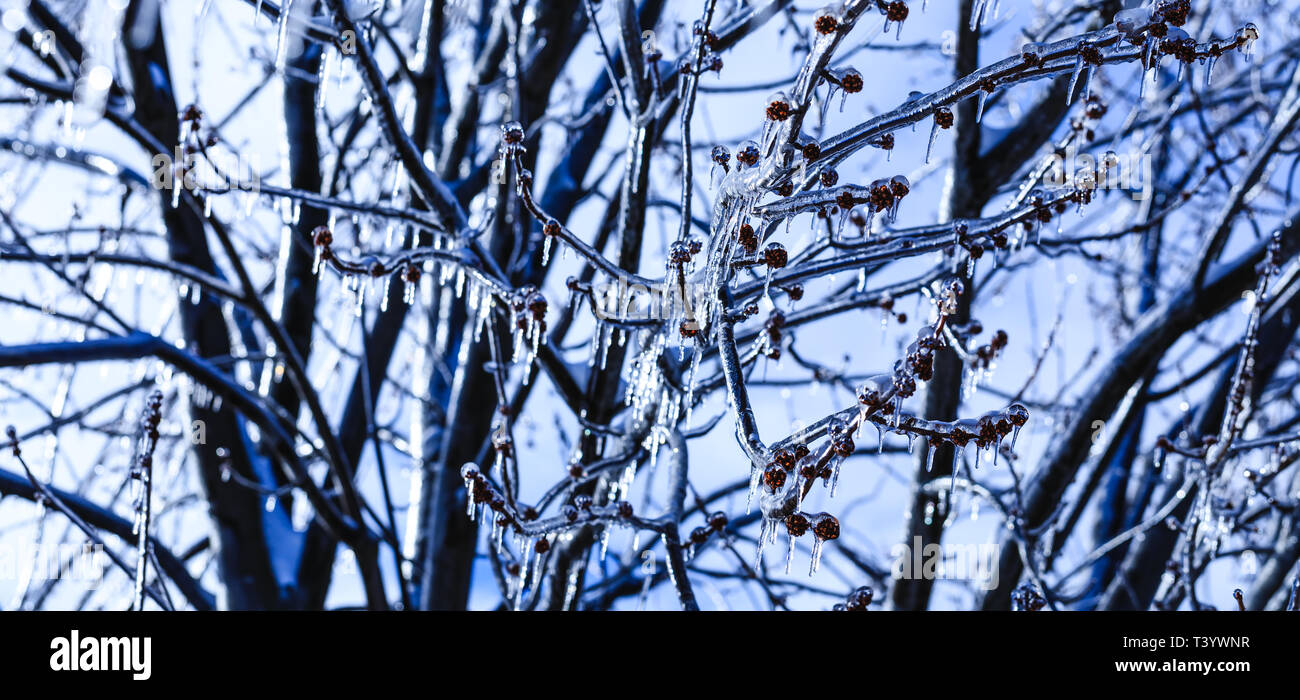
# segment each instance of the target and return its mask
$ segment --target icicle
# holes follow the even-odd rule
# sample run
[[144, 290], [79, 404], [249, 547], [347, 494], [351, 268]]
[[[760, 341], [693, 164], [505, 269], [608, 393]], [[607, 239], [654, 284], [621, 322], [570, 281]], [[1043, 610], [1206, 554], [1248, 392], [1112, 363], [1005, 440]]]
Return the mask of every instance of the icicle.
[[1083, 98], [1086, 99], [1091, 98], [1092, 94], [1092, 75], [1097, 72], [1097, 66], [1088, 63], [1088, 68], [1083, 73]]
[[962, 467], [964, 464], [965, 448], [963, 447], [961, 453], [954, 453], [954, 460], [953, 471], [950, 483], [950, 488], [948, 492], [947, 511], [945, 514], [945, 520], [950, 519], [955, 509], [955, 493]]
[[324, 110], [329, 77], [331, 59], [332, 53], [327, 49], [325, 49], [321, 58], [321, 66], [319, 71], [317, 92], [315, 108], [318, 113]]
[[276, 495], [272, 494], [267, 497], [265, 504], [265, 509], [268, 514], [274, 511], [277, 505], [277, 499]]
[[1073, 97], [1078, 79], [1085, 65], [1082, 55], [1080, 55], [1076, 58], [1076, 62], [1072, 72], [1067, 92], [1066, 101], [1068, 107], [1072, 102]]
[[600, 352], [600, 362], [599, 366], [601, 371], [605, 370], [607, 365], [608, 355], [610, 348], [613, 335], [612, 327], [606, 326], [601, 333]]
[[894, 223], [897, 219], [897, 215], [901, 205], [902, 197], [895, 197], [891, 202], [887, 214], [887, 219], [890, 224]]
[[792, 532], [788, 536], [788, 546], [787, 555], [785, 563], [785, 573], [789, 575], [793, 556], [795, 548], [795, 541], [796, 539]]
[[475, 495], [473, 480], [468, 478], [464, 480], [467, 493], [467, 515], [472, 521], [475, 513]]
[[840, 473], [840, 469], [844, 458], [838, 455], [834, 455], [831, 459], [832, 467], [832, 471], [829, 495], [830, 498], [834, 498], [837, 488], [838, 477]]
[[987, 0], [975, 0], [972, 4], [969, 21], [969, 29], [976, 32], [980, 28]]
[[1259, 37], [1259, 31], [1255, 24], [1251, 23], [1247, 23], [1238, 31], [1237, 36], [1238, 41], [1241, 42], [1241, 52], [1246, 62], [1251, 63], [1254, 51], [1254, 45]]
[[936, 140], [939, 129], [938, 121], [934, 120], [932, 124], [932, 128], [930, 133], [924, 162], [927, 164], [930, 162], [932, 150]]
[[529, 554], [535, 547], [533, 538], [524, 537], [519, 545], [521, 570], [519, 576], [520, 586], [521, 590], [526, 586], [530, 572], [529, 565], [531, 558]]
[[765, 515], [762, 519], [761, 528], [758, 539], [755, 563], [753, 567], [755, 571], [759, 570], [761, 566], [763, 557], [763, 550], [769, 537], [770, 521]]
[[991, 94], [986, 91], [980, 89], [977, 100], [977, 112], [975, 117], [975, 121], [977, 124], [981, 121], [989, 94]]
[[760, 473], [759, 469], [751, 464], [751, 476], [746, 508], [746, 514], [752, 513], [752, 506], [759, 482], [760, 478]]
[[546, 267], [549, 263], [554, 236], [544, 236], [542, 256], [542, 266]]
[[927, 438], [927, 456], [925, 464], [925, 472], [930, 474], [933, 464], [933, 460], [937, 447], [936, 443], [933, 438]]
[[[669, 576], [670, 583], [675, 587], [677, 584], [676, 575], [672, 566], [668, 566], [666, 569]], [[668, 546], [667, 534], [662, 534], [660, 539], [667, 551]]]
[[275, 58], [275, 62], [276, 72], [280, 74], [284, 73], [287, 60], [287, 37], [290, 18], [293, 12], [292, 8], [293, 0], [285, 0], [284, 6], [281, 9], [277, 31], [277, 40]]
[[814, 537], [810, 566], [809, 575], [811, 578], [817, 572], [819, 565], [823, 547], [823, 541], [819, 538]]

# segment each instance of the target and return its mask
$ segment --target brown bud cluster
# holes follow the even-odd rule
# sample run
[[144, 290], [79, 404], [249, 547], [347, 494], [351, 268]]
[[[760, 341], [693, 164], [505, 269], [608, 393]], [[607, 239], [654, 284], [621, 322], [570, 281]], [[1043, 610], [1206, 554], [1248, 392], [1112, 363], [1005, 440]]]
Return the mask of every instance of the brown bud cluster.
[[902, 22], [908, 17], [909, 9], [906, 3], [901, 0], [894, 0], [886, 5], [884, 10], [886, 18], [891, 22]]
[[736, 154], [736, 160], [742, 165], [749, 167], [756, 165], [759, 159], [759, 150], [756, 144], [750, 143], [740, 149]]
[[745, 223], [740, 226], [737, 235], [737, 242], [746, 253], [750, 255], [754, 254], [757, 250], [758, 240], [752, 225]]
[[788, 101], [781, 99], [774, 99], [768, 103], [765, 113], [768, 120], [780, 122], [789, 119], [793, 114], [793, 110]]
[[954, 125], [955, 121], [954, 116], [951, 110], [945, 107], [940, 107], [935, 110], [934, 118], [937, 125], [943, 129], [949, 129]]
[[818, 34], [824, 35], [828, 35], [837, 31], [840, 25], [839, 20], [835, 13], [829, 9], [823, 9], [817, 13], [814, 19], [814, 28]]
[[1161, 18], [1165, 22], [1176, 27], [1184, 25], [1187, 21], [1191, 13], [1191, 4], [1190, 0], [1167, 0], [1157, 4], [1154, 16]]
[[763, 252], [763, 261], [770, 269], [779, 269], [785, 267], [788, 262], [788, 253], [780, 243], [772, 242], [767, 245]]
[[837, 539], [840, 535], [840, 524], [837, 518], [828, 513], [821, 513], [813, 517], [813, 530], [814, 536], [821, 540], [832, 540]]
[[788, 533], [795, 538], [803, 536], [810, 529], [810, 524], [807, 518], [801, 513], [796, 512], [790, 514], [785, 520]]

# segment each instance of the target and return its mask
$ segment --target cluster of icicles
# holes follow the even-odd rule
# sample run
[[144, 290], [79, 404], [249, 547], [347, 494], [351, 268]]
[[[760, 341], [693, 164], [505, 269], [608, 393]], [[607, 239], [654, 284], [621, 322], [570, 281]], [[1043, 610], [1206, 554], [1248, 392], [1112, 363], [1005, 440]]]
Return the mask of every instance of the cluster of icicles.
[[[1286, 466], [1295, 460], [1300, 446], [1300, 441], [1291, 440], [1270, 445], [1262, 463], [1256, 468], [1231, 470], [1234, 476], [1226, 482], [1217, 482], [1213, 476], [1206, 476], [1211, 482], [1210, 488], [1199, 489], [1194, 496], [1193, 517], [1200, 525], [1193, 530], [1196, 534], [1195, 546], [1210, 557], [1216, 557], [1233, 534], [1242, 531], [1244, 518], [1262, 501], [1272, 506], [1277, 505], [1278, 499], [1265, 488]], [[1190, 460], [1184, 468], [1204, 475], [1204, 466]], [[1159, 458], [1164, 459], [1167, 454], [1162, 451]], [[1167, 442], [1168, 438], [1161, 438], [1161, 442]]]
[[940, 442], [948, 442], [961, 450], [972, 444], [977, 449], [975, 465], [978, 469], [983, 449], [991, 449], [994, 467], [996, 466], [1002, 443], [1010, 435], [1011, 441], [1009, 446], [1013, 451], [1021, 428], [1028, 421], [1029, 411], [1023, 405], [1015, 403], [1004, 409], [986, 413], [976, 419], [966, 418], [949, 422], [933, 421], [928, 424], [943, 436], [930, 435], [926, 466], [927, 473], [931, 468], [934, 452]]
[[[1173, 56], [1178, 62], [1177, 80], [1182, 80], [1189, 64], [1197, 59], [1205, 65], [1205, 86], [1209, 86], [1216, 60], [1221, 51], [1212, 47], [1208, 56], [1197, 56], [1196, 42], [1181, 26], [1186, 23], [1191, 10], [1189, 0], [1167, 0], [1147, 8], [1130, 8], [1116, 14], [1112, 25], [1121, 37], [1130, 44], [1143, 47], [1142, 65], [1144, 70], [1140, 85], [1139, 97], [1145, 97], [1147, 86], [1151, 83], [1163, 56]], [[1081, 74], [1083, 75], [1083, 94], [1088, 97], [1092, 74], [1101, 62], [1098, 47], [1085, 41], [1079, 48], [1067, 95], [1067, 105], [1071, 100]], [[1247, 61], [1251, 59], [1255, 42], [1259, 36], [1258, 28], [1253, 23], [1248, 23], [1237, 31], [1235, 43]], [[1042, 44], [1029, 43], [1022, 49], [1026, 61], [1035, 62], [1044, 50]]]
[[[399, 272], [403, 280], [403, 302], [408, 305], [416, 303], [420, 288], [420, 282], [424, 272], [438, 270], [441, 284], [445, 289], [452, 276], [456, 275], [456, 294], [458, 299], [464, 294], [466, 278], [463, 270], [449, 265], [440, 265], [435, 261], [430, 261], [421, 266], [415, 263], [403, 263], [398, 271], [392, 269], [372, 256], [359, 271], [339, 263], [343, 289], [352, 295], [355, 301], [354, 314], [359, 318], [364, 310], [367, 297], [377, 291], [380, 301], [380, 312], [387, 312], [390, 286], [394, 272]], [[317, 227], [313, 232], [314, 255], [312, 271], [318, 278], [322, 277], [327, 264], [337, 261], [332, 248], [334, 239], [332, 232], [338, 224], [335, 216], [331, 214], [329, 225]], [[364, 245], [370, 238], [370, 228], [354, 221], [358, 231], [357, 240], [359, 245]], [[286, 221], [286, 225], [297, 225], [300, 207], [295, 203], [292, 216]], [[395, 227], [390, 225], [384, 247], [386, 251], [392, 247]], [[435, 250], [450, 246], [442, 236], [435, 236], [434, 245]], [[374, 290], [377, 281], [381, 288]]]
[[[1116, 14], [1112, 26], [1123, 40], [1134, 46], [1141, 46], [1143, 71], [1139, 87], [1139, 96], [1144, 98], [1149, 84], [1154, 82], [1154, 77], [1164, 56], [1173, 56], [1178, 62], [1177, 79], [1181, 82], [1191, 61], [1198, 61], [1205, 65], [1204, 82], [1209, 87], [1217, 58], [1224, 52], [1223, 48], [1212, 45], [1207, 55], [1198, 55], [1196, 42], [1181, 26], [1187, 22], [1191, 9], [1189, 0], [1164, 0], [1149, 7], [1126, 9]], [[1081, 78], [1083, 97], [1091, 97], [1092, 76], [1103, 61], [1100, 45], [1090, 39], [1079, 44], [1066, 96], [1066, 105], [1072, 102]], [[971, 31], [978, 31], [983, 23], [998, 16], [1000, 0], [974, 0], [969, 17]], [[1259, 37], [1258, 26], [1248, 22], [1237, 31], [1234, 44], [1248, 61], [1252, 58], [1255, 43]], [[1028, 41], [1021, 50], [1022, 59], [1030, 66], [1040, 66], [1048, 50], [1048, 44]], [[941, 106], [936, 110], [926, 154], [927, 164], [939, 130], [951, 125], [951, 111]], [[981, 120], [988, 99], [996, 87], [995, 80], [984, 79], [976, 92], [978, 102], [975, 121]], [[913, 102], [923, 97], [923, 93], [911, 92], [908, 102]]]
[[754, 569], [758, 569], [762, 562], [764, 547], [776, 543], [780, 526], [784, 525], [787, 535], [787, 548], [784, 567], [785, 574], [790, 572], [796, 540], [806, 534], [811, 533], [813, 538], [808, 575], [813, 576], [818, 570], [825, 542], [839, 538], [840, 526], [838, 519], [829, 513], [806, 513], [790, 506], [794, 501], [790, 499], [783, 500], [766, 494], [762, 500], [764, 515], [758, 539], [756, 558]]
[[[800, 510], [810, 482], [820, 479], [828, 483], [833, 498], [841, 462], [855, 450], [849, 425], [837, 416], [828, 423], [827, 430], [831, 448], [826, 459], [802, 444], [776, 450], [767, 469], [761, 472], [755, 470], [751, 488], [761, 487], [759, 505], [762, 517], [755, 567], [761, 563], [765, 546], [775, 543], [779, 527], [784, 526], [789, 537], [784, 570], [789, 574], [796, 540], [808, 532], [814, 535], [809, 575], [816, 574], [824, 542], [838, 538], [840, 531], [839, 520], [827, 513], [810, 514]], [[949, 422], [927, 420], [923, 425], [928, 438], [927, 473], [931, 467], [935, 450], [942, 441], [961, 449], [971, 444], [977, 447], [976, 468], [983, 449], [992, 449], [995, 467], [1002, 442], [1010, 435], [1012, 449], [1020, 430], [1028, 422], [1029, 412], [1023, 405], [1014, 404], [1004, 409], [987, 413], [976, 419], [961, 419]], [[921, 422], [911, 417], [899, 420], [900, 410], [894, 407], [891, 430], [908, 436], [910, 447], [917, 434], [914, 430]], [[958, 470], [964, 460], [956, 460]]]
[[847, 424], [837, 416], [831, 420], [827, 428], [831, 446], [827, 457], [822, 457], [801, 443], [785, 448], [779, 448], [772, 453], [769, 465], [764, 471], [754, 469], [751, 473], [749, 504], [751, 509], [755, 492], [761, 488], [758, 501], [762, 518], [756, 556], [755, 569], [761, 564], [764, 548], [776, 541], [778, 530], [783, 524], [789, 537], [785, 561], [785, 573], [790, 571], [796, 539], [811, 531], [813, 538], [809, 575], [814, 575], [818, 569], [824, 542], [838, 538], [840, 530], [838, 519], [827, 513], [810, 514], [801, 511], [804, 496], [818, 478], [829, 484], [830, 494], [834, 497], [840, 466], [847, 455], [854, 451], [853, 439]]
[[[825, 424], [826, 449], [815, 451], [801, 443], [773, 450], [764, 469], [752, 467], [749, 500], [751, 509], [756, 492], [760, 494], [759, 505], [763, 517], [757, 556], [760, 562], [764, 546], [775, 541], [777, 530], [783, 523], [790, 537], [785, 566], [788, 573], [796, 539], [811, 530], [815, 536], [809, 575], [815, 574], [824, 542], [839, 536], [839, 522], [826, 513], [806, 514], [801, 511], [804, 498], [818, 478], [829, 488], [829, 496], [833, 499], [842, 462], [856, 451], [855, 439], [868, 422], [875, 426], [881, 451], [886, 430], [908, 436], [910, 452], [917, 436], [927, 436], [928, 449], [926, 471], [930, 471], [937, 446], [945, 441], [960, 450], [975, 444], [977, 451], [975, 464], [978, 468], [983, 449], [992, 449], [995, 467], [1002, 443], [1009, 435], [1013, 449], [1021, 429], [1029, 420], [1029, 411], [1017, 402], [1002, 410], [989, 412], [976, 419], [960, 419], [952, 422], [922, 420], [903, 413], [903, 401], [915, 393], [918, 381], [930, 381], [933, 370], [933, 352], [945, 343], [935, 326], [919, 328], [916, 340], [908, 346], [905, 358], [897, 362], [893, 373], [872, 376], [859, 388], [859, 413], [855, 418], [856, 432], [843, 413], [831, 417]], [[946, 303], [961, 290], [959, 281], [949, 284], [948, 298], [940, 302], [940, 313], [951, 313]], [[992, 345], [1005, 346], [1005, 334], [999, 334]]]
[[[651, 303], [663, 304], [660, 308], [642, 309], [633, 289], [624, 284], [594, 285], [590, 297], [596, 322], [587, 365], [594, 370], [606, 368], [611, 348], [630, 346], [624, 400], [634, 416], [649, 423], [642, 446], [647, 450], [649, 469], [655, 470], [658, 454], [683, 418], [688, 427], [700, 354], [679, 340], [678, 359], [686, 361], [678, 386], [666, 380], [660, 361], [669, 348], [669, 334], [682, 338], [693, 337], [676, 331], [685, 324], [699, 323], [699, 330], [711, 326], [705, 310], [694, 305], [696, 300], [679, 297], [694, 287], [686, 281], [695, 271], [694, 257], [700, 250], [699, 243], [688, 241], [672, 246], [663, 287], [649, 291]], [[506, 567], [512, 579], [512, 595], [517, 606], [538, 575], [544, 555], [560, 535], [538, 536], [524, 535], [504, 497], [472, 464], [461, 470], [469, 496], [467, 505], [469, 518], [491, 517], [493, 545], [502, 550], [506, 530], [513, 530], [518, 559]], [[619, 516], [610, 520], [615, 526], [631, 515], [631, 507], [626, 500], [637, 473], [637, 459], [630, 460], [619, 479], [611, 480], [606, 498], [613, 505], [605, 508], [593, 507], [588, 496], [575, 497], [576, 508], [565, 506], [562, 517], [598, 513]], [[516, 311], [516, 360], [521, 347], [528, 348], [527, 340], [542, 334], [545, 303], [535, 289], [529, 288], [517, 293], [511, 303]], [[476, 333], [480, 333], [494, 302], [493, 291], [456, 271], [455, 294], [464, 292]], [[666, 324], [636, 325], [627, 321], [642, 313], [669, 318]], [[602, 533], [600, 558], [604, 559], [613, 527], [605, 527]], [[531, 508], [518, 507], [518, 517], [529, 521], [539, 517]], [[502, 469], [500, 459], [493, 468]]]
[[[315, 254], [312, 273], [322, 276], [327, 263], [335, 264], [342, 275], [342, 287], [355, 298], [355, 314], [360, 317], [365, 307], [367, 297], [379, 283], [380, 312], [387, 311], [390, 285], [395, 274], [400, 276], [404, 285], [403, 300], [408, 305], [415, 302], [427, 273], [437, 277], [445, 305], [451, 298], [464, 301], [467, 313], [467, 327], [473, 329], [475, 342], [481, 339], [484, 328], [493, 321], [498, 305], [504, 306], [513, 320], [511, 362], [531, 365], [547, 337], [545, 317], [548, 307], [547, 301], [537, 288], [530, 285], [510, 293], [503, 293], [489, 285], [477, 280], [461, 265], [431, 259], [423, 263], [405, 262], [394, 268], [373, 257], [360, 266], [338, 262], [332, 248], [334, 238], [329, 226], [320, 226], [313, 233]], [[445, 236], [434, 236], [433, 250], [452, 249], [455, 243]], [[427, 285], [427, 295], [432, 293], [433, 285]], [[523, 375], [526, 383], [528, 372]]]
[[[695, 314], [704, 311], [691, 295], [695, 287], [688, 282], [695, 269], [695, 260], [702, 247], [697, 240], [675, 242], [670, 247], [661, 303], [668, 322], [661, 327], [645, 328], [637, 332], [636, 352], [629, 361], [624, 401], [638, 419], [646, 421], [651, 425], [643, 445], [648, 452], [651, 470], [656, 466], [658, 452], [684, 415], [689, 428], [694, 400], [693, 393], [701, 355], [693, 345], [689, 346], [690, 358], [677, 388], [668, 382], [660, 362], [667, 348], [669, 334], [676, 337], [678, 361], [684, 360], [688, 349], [688, 343], [702, 332], [702, 322]], [[624, 498], [635, 474], [635, 463], [629, 465], [625, 477], [612, 485], [611, 499]], [[621, 339], [627, 334], [615, 329]]]
[[[1121, 177], [1119, 155], [1109, 150], [1093, 160], [1100, 165], [1092, 168], [1084, 167], [1073, 173], [1057, 170], [1051, 177], [1066, 183], [1062, 186], [1052, 186], [1050, 196], [1047, 190], [1034, 186], [1037, 180], [1031, 179], [1021, 185], [1019, 196], [1008, 203], [1006, 211], [1010, 212], [1018, 206], [1029, 205], [1027, 218], [1012, 220], [993, 229], [985, 229], [972, 233], [970, 229], [976, 222], [960, 219], [952, 221], [952, 246], [943, 254], [951, 258], [949, 264], [952, 275], [964, 274], [965, 279], [974, 279], [976, 261], [992, 248], [1012, 254], [1031, 244], [1040, 245], [1044, 224], [1055, 221], [1055, 232], [1058, 237], [1062, 235], [1064, 224], [1063, 214], [1068, 210], [1068, 202], [1074, 202], [1076, 213], [1082, 214], [1083, 206], [1091, 202], [1095, 189], [1117, 187]], [[995, 268], [999, 263], [996, 253], [990, 257]]]
[[[506, 552], [504, 538], [507, 530], [513, 530], [515, 550], [518, 554], [517, 561], [510, 561], [505, 568], [510, 575], [510, 593], [516, 609], [520, 608], [524, 592], [528, 587], [530, 577], [540, 570], [542, 557], [550, 550], [551, 540], [546, 537], [530, 537], [525, 535], [505, 498], [474, 464], [465, 464], [460, 471], [467, 493], [467, 514], [471, 521], [485, 520], [491, 522], [490, 543], [499, 552]], [[520, 508], [518, 517], [527, 520], [537, 520], [538, 514], [533, 508]]]
[[[897, 361], [893, 373], [876, 375], [867, 379], [858, 392], [860, 411], [856, 421], [858, 434], [873, 411], [890, 418], [890, 430], [900, 430], [903, 401], [915, 393], [918, 381], [929, 381], [933, 372], [933, 353], [945, 342], [935, 327], [926, 325], [918, 330], [916, 340], [909, 345], [904, 359]], [[751, 465], [751, 478], [748, 504], [752, 507], [754, 494], [761, 479], [770, 492], [775, 493], [786, 484], [786, 472], [793, 472], [797, 506], [802, 500], [803, 484], [822, 477], [829, 483], [833, 497], [841, 463], [856, 450], [852, 433], [842, 417], [834, 416], [827, 423], [826, 432], [829, 438], [829, 449], [825, 457], [810, 453], [806, 445], [799, 444], [790, 449], [779, 449], [774, 452], [765, 471], [760, 471], [756, 465]], [[945, 300], [939, 304], [940, 313], [950, 313], [954, 297], [962, 292], [961, 281], [953, 280], [947, 284]], [[880, 444], [883, 451], [883, 433], [879, 423], [874, 423], [877, 428]]]
[[[824, 542], [838, 538], [840, 533], [839, 520], [825, 512], [812, 514], [801, 511], [806, 484], [818, 478], [833, 478], [828, 471], [832, 467], [819, 465], [819, 456], [802, 443], [788, 448], [779, 448], [772, 453], [770, 465], [764, 472], [754, 471], [750, 490], [751, 508], [753, 494], [761, 476], [763, 487], [758, 503], [762, 517], [754, 568], [761, 566], [765, 546], [775, 543], [778, 530], [783, 524], [789, 537], [785, 561], [785, 572], [789, 574], [796, 540], [809, 532], [814, 535], [808, 576], [816, 574], [820, 561]], [[842, 421], [839, 425], [831, 427], [832, 441], [847, 438], [847, 431]], [[831, 458], [836, 467], [842, 459]]]
[[[883, 432], [887, 427], [890, 431], [908, 436], [910, 452], [919, 433], [928, 437], [927, 472], [931, 469], [935, 450], [940, 442], [947, 442], [960, 449], [972, 443], [979, 449], [992, 448], [995, 466], [1003, 439], [1010, 435], [1012, 450], [1021, 429], [1028, 421], [1029, 410], [1017, 402], [1001, 410], [989, 412], [975, 419], [969, 418], [952, 421], [929, 421], [903, 414], [903, 400], [915, 393], [916, 381], [930, 381], [933, 370], [933, 352], [943, 343], [932, 326], [925, 326], [918, 330], [916, 340], [907, 346], [905, 358], [897, 362], [893, 373], [871, 376], [863, 383], [858, 392], [859, 407], [858, 430], [869, 421], [876, 426], [880, 446], [883, 451]], [[979, 351], [977, 355], [990, 359], [1007, 344], [1006, 333], [998, 331], [988, 345]], [[960, 283], [955, 281], [949, 286], [949, 295], [940, 302], [941, 307], [951, 303], [953, 295], [960, 293]], [[835, 441], [834, 422], [828, 431]], [[976, 467], [981, 455], [977, 452]], [[846, 453], [852, 450], [835, 450]]]
[[[509, 594], [516, 610], [521, 609], [525, 591], [540, 585], [544, 557], [551, 549], [555, 540], [568, 537], [563, 531], [565, 527], [588, 521], [599, 520], [605, 522], [600, 557], [604, 560], [608, 545], [608, 534], [615, 526], [628, 526], [635, 513], [631, 503], [620, 499], [607, 506], [597, 506], [591, 496], [583, 494], [575, 496], [572, 504], [563, 506], [559, 515], [542, 520], [536, 508], [516, 503], [512, 505], [488, 478], [473, 463], [462, 466], [461, 473], [467, 493], [467, 514], [471, 521], [490, 522], [490, 542], [497, 552], [506, 554], [505, 537], [507, 531], [511, 531], [513, 548], [517, 555], [510, 557], [503, 567], [510, 580]], [[716, 531], [726, 525], [726, 519], [715, 512], [710, 518], [710, 529]], [[577, 594], [576, 581], [570, 579], [565, 601], [571, 601]], [[542, 534], [527, 534], [521, 521], [534, 523], [533, 530], [543, 530]]]
[[[909, 5], [903, 0], [874, 0], [874, 5], [883, 18], [883, 23], [864, 39], [862, 43], [868, 43], [881, 34], [887, 34], [894, 29], [896, 41], [901, 39], [902, 26], [910, 13]], [[846, 28], [842, 23], [847, 1], [843, 1], [825, 6], [814, 14], [812, 26], [815, 34], [825, 36], [843, 32]], [[926, 9], [929, 0], [922, 0], [922, 12]]]
[[652, 424], [644, 445], [648, 451], [651, 468], [655, 466], [658, 451], [664, 444], [669, 433], [676, 427], [684, 411], [689, 415], [699, 354], [693, 352], [689, 368], [683, 380], [683, 392], [667, 384], [662, 370], [659, 366], [659, 360], [666, 347], [666, 334], [661, 332], [644, 332], [640, 351], [629, 362], [630, 374], [625, 396], [625, 404], [633, 409], [632, 415], [644, 418]]

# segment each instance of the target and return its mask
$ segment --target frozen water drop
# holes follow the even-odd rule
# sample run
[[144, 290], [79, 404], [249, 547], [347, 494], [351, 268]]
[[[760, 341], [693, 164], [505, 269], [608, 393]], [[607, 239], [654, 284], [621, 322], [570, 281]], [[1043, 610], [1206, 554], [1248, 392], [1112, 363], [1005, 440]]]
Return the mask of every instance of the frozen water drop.
[[929, 136], [925, 158], [924, 162], [927, 164], [930, 162], [933, 148], [940, 128], [937, 120], [932, 121], [932, 128]]

